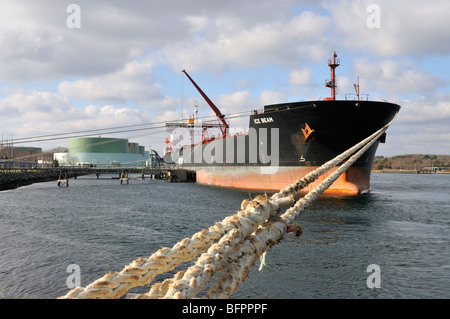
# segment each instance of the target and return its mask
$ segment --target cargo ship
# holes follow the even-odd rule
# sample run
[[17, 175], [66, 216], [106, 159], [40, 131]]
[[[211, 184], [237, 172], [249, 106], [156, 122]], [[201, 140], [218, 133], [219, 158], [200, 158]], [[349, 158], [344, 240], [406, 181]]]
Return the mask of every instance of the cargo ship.
[[[164, 161], [178, 167], [195, 170], [197, 183], [225, 187], [275, 192], [292, 184], [305, 175], [364, 139], [391, 121], [400, 110], [400, 106], [392, 103], [362, 99], [359, 93], [359, 84], [355, 85], [356, 93], [354, 99], [336, 100], [336, 84], [335, 69], [341, 64], [335, 52], [327, 64], [331, 70], [331, 79], [325, 81], [325, 86], [331, 89], [331, 96], [320, 100], [292, 102], [268, 105], [261, 110], [250, 110], [249, 115], [249, 126], [247, 130], [234, 130], [230, 128], [226, 118], [189, 75], [183, 71], [218, 117], [213, 122], [200, 121], [195, 108], [193, 116], [186, 121], [174, 122], [166, 122], [165, 127], [171, 136], [165, 140]], [[326, 193], [334, 193], [354, 195], [369, 192], [372, 163], [379, 143], [384, 143], [386, 138], [385, 133], [379, 140], [327, 189]], [[335, 168], [302, 191], [308, 191], [323, 180], [337, 168]]]

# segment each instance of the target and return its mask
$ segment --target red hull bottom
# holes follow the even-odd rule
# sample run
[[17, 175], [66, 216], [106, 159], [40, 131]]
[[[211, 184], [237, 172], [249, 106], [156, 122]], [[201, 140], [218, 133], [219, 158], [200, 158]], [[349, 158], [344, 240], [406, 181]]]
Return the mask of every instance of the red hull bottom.
[[[218, 167], [196, 168], [197, 183], [225, 187], [244, 189], [259, 190], [274, 192], [278, 191], [286, 187], [295, 182], [318, 167], [294, 166], [296, 167], [282, 167], [270, 168], [276, 171], [262, 173], [261, 167], [243, 167]], [[351, 167], [346, 171], [324, 192], [331, 194], [339, 194], [354, 195], [369, 192], [370, 182], [370, 167]], [[304, 188], [301, 192], [307, 192], [311, 190], [320, 183], [333, 172], [337, 169], [335, 167], [324, 175], [320, 177], [313, 183]]]

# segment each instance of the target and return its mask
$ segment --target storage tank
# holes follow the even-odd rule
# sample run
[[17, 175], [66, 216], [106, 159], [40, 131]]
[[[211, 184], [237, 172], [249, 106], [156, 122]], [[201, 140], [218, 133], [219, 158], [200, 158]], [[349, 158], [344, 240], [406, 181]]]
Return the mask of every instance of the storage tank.
[[128, 153], [131, 154], [139, 154], [139, 147], [138, 143], [128, 143]]
[[69, 152], [72, 153], [128, 153], [128, 140], [124, 139], [116, 138], [87, 137], [85, 138], [69, 138]]

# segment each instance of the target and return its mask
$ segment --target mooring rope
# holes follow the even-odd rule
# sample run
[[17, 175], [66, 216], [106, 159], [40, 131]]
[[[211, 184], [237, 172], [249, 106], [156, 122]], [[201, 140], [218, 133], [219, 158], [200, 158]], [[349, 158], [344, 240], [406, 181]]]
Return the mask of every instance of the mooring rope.
[[[204, 289], [207, 283], [218, 273], [223, 272], [206, 293], [205, 298], [229, 298], [234, 291], [247, 276], [250, 269], [267, 248], [279, 242], [298, 216], [365, 152], [376, 142], [394, 120], [364, 140], [307, 175], [295, 183], [268, 198], [266, 195], [258, 195], [252, 201], [244, 200], [241, 206], [241, 210], [210, 227], [194, 234], [191, 238], [185, 238], [171, 248], [163, 247], [147, 258], [139, 258], [133, 261], [120, 272], [110, 272], [85, 287], [76, 287], [61, 298], [97, 298], [106, 299], [123, 297], [131, 288], [150, 284], [157, 275], [172, 270], [182, 263], [192, 260], [201, 254], [194, 264], [187, 269], [176, 273], [174, 277], [152, 285], [149, 292], [144, 294], [129, 294], [128, 298], [193, 298]], [[297, 192], [350, 156], [352, 156], [317, 186], [296, 202], [293, 197]], [[278, 216], [282, 207], [289, 207], [284, 214]]]

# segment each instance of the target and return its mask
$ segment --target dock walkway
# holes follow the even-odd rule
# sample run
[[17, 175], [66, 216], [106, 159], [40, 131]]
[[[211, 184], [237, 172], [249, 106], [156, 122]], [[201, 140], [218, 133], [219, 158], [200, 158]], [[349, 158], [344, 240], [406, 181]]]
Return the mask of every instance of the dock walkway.
[[63, 176], [68, 179], [86, 175], [96, 175], [97, 179], [102, 175], [116, 175], [117, 179], [121, 178], [125, 173], [128, 178], [128, 174], [139, 174], [142, 179], [151, 179], [166, 180], [170, 182], [196, 182], [196, 175], [195, 171], [183, 169], [177, 169], [165, 167], [158, 168], [138, 167], [91, 167], [87, 168], [81, 167], [58, 167], [56, 168], [44, 168], [24, 169], [16, 168], [0, 169], [0, 191], [4, 190], [13, 189], [23, 186], [39, 182], [58, 181]]

